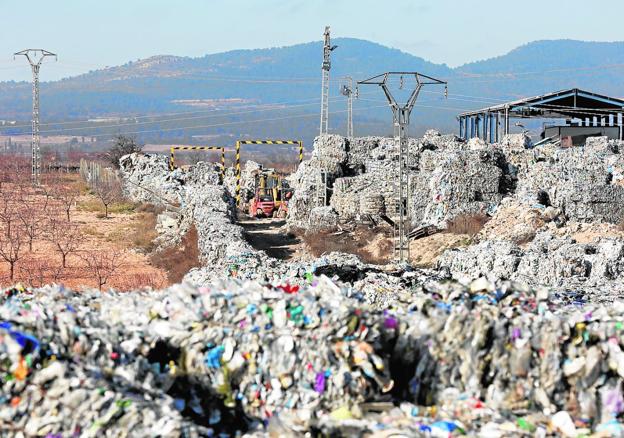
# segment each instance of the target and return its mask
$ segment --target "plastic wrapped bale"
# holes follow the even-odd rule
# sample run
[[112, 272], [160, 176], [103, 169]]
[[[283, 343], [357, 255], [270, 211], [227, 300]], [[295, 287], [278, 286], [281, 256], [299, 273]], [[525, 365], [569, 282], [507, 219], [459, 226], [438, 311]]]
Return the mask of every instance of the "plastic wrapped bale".
[[162, 155], [150, 155], [139, 153], [132, 154], [123, 156], [120, 160], [120, 172], [122, 177], [124, 194], [134, 202], [149, 202], [157, 205], [178, 204], [182, 196], [180, 186], [180, 179], [184, 177], [179, 169], [173, 172], [169, 170], [168, 156]]
[[574, 279], [581, 280], [588, 285], [596, 286], [605, 285], [612, 281], [620, 280], [624, 275], [624, 241], [620, 239], [605, 239], [593, 244], [583, 244], [577, 243], [571, 238], [558, 238], [547, 232], [538, 234], [534, 240], [526, 249], [518, 268], [515, 278], [535, 284], [556, 285], [564, 285], [570, 280]]
[[427, 130], [423, 136], [419, 141], [420, 142], [419, 147], [420, 150], [434, 150], [439, 149], [444, 150], [448, 149], [453, 150], [459, 150], [468, 148], [466, 142], [453, 134], [447, 135], [442, 135], [439, 131], [433, 130]]
[[313, 146], [313, 150], [311, 160], [318, 162], [318, 167], [326, 171], [331, 174], [342, 174], [342, 166], [346, 164], [348, 160], [347, 143], [347, 139], [339, 135], [331, 135], [322, 135], [315, 138]]
[[480, 138], [476, 137], [469, 139], [466, 146], [468, 150], [476, 151], [478, 150], [482, 150], [490, 148], [490, 145], [485, 141]]
[[288, 204], [287, 224], [292, 227], [296, 227], [305, 228], [309, 221], [309, 216], [311, 209], [318, 206], [318, 186], [321, 179], [322, 170], [319, 166], [318, 161], [314, 160], [305, 161], [300, 164], [296, 172], [289, 177], [290, 186], [294, 189], [294, 193]]
[[484, 241], [466, 248], [446, 250], [438, 259], [437, 264], [438, 269], [447, 268], [453, 277], [459, 279], [470, 279], [482, 277], [486, 277], [492, 280], [503, 279], [511, 279], [515, 273], [524, 253], [516, 244], [508, 241]]
[[379, 145], [381, 137], [358, 137], [351, 139], [347, 139], [347, 160], [346, 165], [349, 169], [351, 174], [355, 174], [362, 173], [366, 161], [370, 156], [372, 150], [376, 149]]
[[221, 184], [221, 166], [217, 163], [201, 161], [189, 167], [185, 174], [185, 181], [191, 181], [196, 185], [211, 185], [216, 186]]
[[[516, 416], [525, 415], [531, 410], [548, 413], [547, 417], [540, 421], [535, 417], [517, 423], [523, 425], [527, 423], [558, 424], [557, 418], [565, 415], [575, 432], [566, 436], [576, 436], [576, 427], [572, 418], [594, 418], [595, 422], [605, 423], [614, 419], [614, 412], [622, 412], [622, 374], [611, 380], [600, 365], [607, 357], [624, 365], [624, 358], [617, 340], [611, 341], [617, 345], [615, 354], [607, 341], [612, 336], [620, 338], [613, 324], [606, 323], [608, 317], [624, 311], [622, 302], [614, 309], [585, 307], [567, 312], [554, 312], [547, 291], [524, 294], [521, 289], [509, 284], [496, 286], [479, 280], [469, 286], [470, 291], [464, 298], [450, 301], [451, 311], [435, 310], [420, 304], [410, 316], [412, 322], [398, 340], [395, 356], [402, 359], [395, 366], [400, 369], [413, 368], [413, 378], [405, 386], [417, 402], [429, 400], [439, 407], [449, 400], [474, 397], [492, 409], [506, 410]], [[471, 304], [477, 298], [485, 298], [495, 293], [502, 297], [493, 305]], [[617, 405], [600, 405], [605, 393], [617, 400]], [[596, 316], [600, 323], [582, 316], [589, 313]], [[423, 313], [430, 316], [429, 324], [422, 324]], [[521, 434], [521, 428], [509, 424], [511, 428]], [[600, 346], [583, 339], [593, 338]], [[595, 423], [592, 428], [599, 429]]]
[[413, 174], [411, 188], [411, 207], [414, 217], [419, 219], [425, 225], [431, 224], [438, 225], [457, 216], [464, 214], [482, 214], [492, 210], [499, 204], [503, 196], [503, 176], [504, 158], [500, 151], [492, 150], [482, 151], [424, 151], [421, 156], [419, 172]]
[[591, 154], [585, 153], [580, 147], [557, 151], [550, 159], [538, 161], [528, 168], [526, 173], [519, 175], [516, 194], [527, 201], [560, 208], [568, 219], [582, 221], [601, 221], [613, 223], [620, 223], [624, 218], [624, 188], [614, 180], [614, 171], [613, 164], [617, 162], [614, 155]]
[[587, 138], [583, 149], [585, 153], [595, 154], [598, 153], [611, 153], [618, 152], [617, 148], [614, 143], [609, 141], [608, 137], [604, 136], [598, 137], [591, 137]]
[[371, 194], [370, 195], [362, 196], [360, 199], [360, 210], [362, 214], [366, 214], [375, 215], [384, 214], [386, 210], [385, 203], [383, 195]]
[[334, 229], [338, 225], [339, 219], [337, 212], [330, 206], [323, 207], [317, 207], [313, 208], [310, 212], [309, 221], [309, 225], [308, 229], [317, 230], [329, 230]]
[[[426, 212], [430, 210], [429, 206], [433, 200], [435, 202], [435, 197], [432, 193], [430, 182], [431, 173], [421, 172], [410, 177], [410, 213], [412, 220], [412, 225], [417, 227], [424, 223]], [[386, 198], [386, 203], [388, 214], [391, 218], [397, 216], [398, 218], [398, 209], [399, 205], [397, 195]], [[439, 217], [444, 216], [439, 205], [440, 210]]]
[[251, 160], [247, 160], [243, 169], [241, 172], [241, 201], [245, 202], [255, 196], [255, 175], [263, 168], [261, 164]]
[[[309, 215], [312, 208], [321, 206], [320, 199], [324, 188], [331, 188], [336, 178], [343, 176], [343, 169], [348, 158], [347, 151], [347, 139], [337, 135], [323, 135], [315, 138], [313, 154], [310, 160], [302, 162], [298, 167], [296, 172], [289, 177], [289, 181], [295, 193], [289, 203], [289, 212], [287, 218], [288, 227], [306, 228], [309, 223]], [[327, 198], [332, 193], [328, 191]]]
[[343, 177], [335, 180], [332, 195], [330, 200], [330, 204], [335, 210], [341, 219], [347, 221], [353, 219], [360, 213], [359, 209], [360, 205], [358, 194], [362, 182], [363, 182], [361, 177]]
[[500, 148], [505, 152], [518, 151], [522, 151], [531, 148], [533, 144], [530, 137], [527, 134], [511, 134], [505, 135], [499, 145]]

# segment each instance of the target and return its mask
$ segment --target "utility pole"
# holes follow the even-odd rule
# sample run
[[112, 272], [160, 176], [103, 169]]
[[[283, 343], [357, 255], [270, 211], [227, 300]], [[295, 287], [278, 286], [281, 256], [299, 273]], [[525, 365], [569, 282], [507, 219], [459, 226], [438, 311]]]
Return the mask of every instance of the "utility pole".
[[328, 133], [329, 93], [329, 87], [331, 63], [331, 52], [337, 48], [336, 44], [332, 47], [330, 39], [330, 27], [326, 25], [324, 35], [323, 61], [322, 66], [322, 83], [321, 106], [320, 136]]
[[354, 93], [353, 86], [353, 82], [352, 77], [348, 76], [342, 79], [347, 83], [341, 86], [341, 94], [347, 97], [347, 136], [350, 140], [354, 137], [353, 128], [353, 99]]
[[[411, 112], [422, 88], [426, 85], [445, 85], [445, 97], [447, 93], [446, 82], [415, 72], [388, 72], [359, 82], [358, 85], [379, 85], [383, 90], [393, 114], [393, 119], [395, 138], [399, 145], [399, 153], [398, 160], [399, 164], [398, 175], [398, 219], [395, 223], [395, 237], [394, 254], [398, 262], [405, 263], [409, 261], [409, 241], [407, 234], [410, 223], [409, 210], [409, 156], [408, 131]], [[399, 105], [388, 87], [388, 79], [393, 76], [400, 76], [401, 89], [403, 85], [403, 77], [415, 77], [416, 84], [407, 101], [404, 105]]]
[[21, 55], [25, 56], [31, 66], [33, 78], [32, 89], [32, 128], [31, 151], [32, 172], [31, 177], [33, 185], [40, 185], [41, 158], [40, 153], [39, 114], [39, 73], [41, 64], [44, 58], [50, 56], [57, 58], [57, 55], [44, 49], [26, 49], [19, 52], [14, 53], [14, 56]]

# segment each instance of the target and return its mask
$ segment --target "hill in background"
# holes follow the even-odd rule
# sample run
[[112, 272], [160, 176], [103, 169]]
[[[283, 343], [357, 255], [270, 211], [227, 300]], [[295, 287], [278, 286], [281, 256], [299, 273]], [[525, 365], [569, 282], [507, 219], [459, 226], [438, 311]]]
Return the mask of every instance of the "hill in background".
[[[239, 50], [193, 58], [172, 56], [158, 56], [57, 81], [42, 83], [41, 101], [43, 122], [114, 118], [90, 125], [80, 124], [47, 125], [41, 129], [44, 135], [106, 135], [122, 132], [135, 132], [142, 141], [161, 142], [173, 141], [197, 142], [195, 135], [209, 135], [217, 142], [231, 141], [235, 137], [280, 137], [303, 138], [308, 145], [318, 130], [321, 42], [313, 42], [286, 47], [250, 50]], [[515, 49], [502, 56], [468, 64], [455, 68], [429, 62], [419, 57], [368, 41], [339, 37], [335, 42], [339, 47], [333, 54], [330, 110], [334, 112], [329, 122], [334, 132], [345, 132], [346, 102], [339, 92], [340, 77], [349, 75], [358, 80], [389, 70], [416, 70], [449, 82], [449, 100], [444, 100], [442, 87], [425, 88], [420, 96], [413, 122], [413, 134], [420, 134], [425, 128], [456, 131], [455, 115], [463, 110], [479, 108], [523, 96], [534, 95], [570, 87], [577, 87], [615, 96], [624, 96], [620, 75], [624, 66], [624, 42], [607, 43], [564, 40], [533, 42]], [[370, 87], [361, 87], [354, 114], [356, 134], [390, 134], [391, 118], [381, 90]], [[0, 82], [0, 119], [28, 121], [30, 114], [30, 84], [25, 82]], [[5, 135], [30, 131], [23, 127], [2, 130]]]

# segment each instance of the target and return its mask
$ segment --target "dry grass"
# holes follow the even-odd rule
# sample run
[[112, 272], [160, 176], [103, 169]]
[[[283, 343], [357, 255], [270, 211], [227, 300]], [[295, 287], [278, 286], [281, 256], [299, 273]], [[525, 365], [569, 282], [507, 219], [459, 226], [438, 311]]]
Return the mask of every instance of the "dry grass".
[[146, 288], [161, 289], [168, 286], [167, 282], [160, 278], [148, 273], [135, 273], [124, 276], [119, 282], [118, 288], [122, 290], [134, 290]]
[[466, 214], [458, 216], [450, 221], [448, 223], [445, 231], [448, 233], [468, 235], [472, 237], [478, 233], [491, 218], [483, 214]]
[[186, 273], [192, 268], [200, 266], [199, 258], [198, 235], [196, 228], [192, 226], [182, 239], [179, 246], [167, 248], [152, 255], [151, 260], [153, 265], [166, 271], [168, 278], [171, 283], [176, 283], [180, 282]]
[[97, 238], [104, 238], [105, 234], [100, 231], [96, 228], [92, 226], [85, 226], [83, 227], [82, 228], [82, 232], [87, 235], [90, 236]]
[[133, 225], [133, 230], [129, 237], [134, 247], [138, 248], [147, 253], [153, 252], [155, 246], [154, 241], [158, 235], [155, 229], [157, 220], [157, 215], [154, 213], [140, 213]]
[[[98, 218], [105, 218], [105, 208], [101, 201], [96, 198], [90, 197], [82, 200], [78, 204], [78, 209], [81, 211], [97, 213], [96, 214]], [[110, 205], [108, 210], [109, 214], [131, 214], [135, 212], [137, 208], [137, 204], [125, 201], [117, 202]]]
[[106, 236], [106, 241], [114, 244], [126, 246], [130, 246], [128, 240], [127, 236], [129, 231], [127, 227], [119, 227], [109, 232]]
[[164, 207], [149, 203], [141, 203], [136, 206], [136, 212], [141, 213], [150, 213], [156, 216], [157, 215], [161, 213], [165, 210]]
[[392, 250], [393, 246], [392, 239], [388, 229], [380, 227], [373, 228], [363, 227], [358, 227], [355, 231], [337, 235], [331, 231], [326, 231], [311, 233], [298, 233], [299, 237], [304, 241], [310, 253], [316, 257], [332, 252], [342, 252], [357, 255], [363, 262], [374, 264], [385, 264], [392, 258], [393, 252]]

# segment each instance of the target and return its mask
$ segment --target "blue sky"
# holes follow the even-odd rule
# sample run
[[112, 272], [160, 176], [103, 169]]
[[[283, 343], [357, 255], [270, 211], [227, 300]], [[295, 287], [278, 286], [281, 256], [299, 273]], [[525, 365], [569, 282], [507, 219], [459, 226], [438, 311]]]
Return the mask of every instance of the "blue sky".
[[624, 2], [620, 0], [601, 0], [595, 8], [585, 0], [527, 0], [517, 2], [482, 0], [474, 2], [459, 0], [287, 0], [0, 0], [0, 80], [21, 80], [31, 78], [25, 59], [13, 60], [12, 53], [28, 47], [44, 48], [59, 53], [59, 61], [42, 67], [42, 80], [51, 80], [158, 54], [196, 56], [239, 48], [255, 48], [288, 45], [320, 39], [325, 25], [331, 25], [333, 36], [357, 37], [397, 48], [435, 62], [456, 65], [503, 54], [517, 46], [533, 40], [567, 38], [598, 41], [624, 40], [620, 21], [624, 14]]

